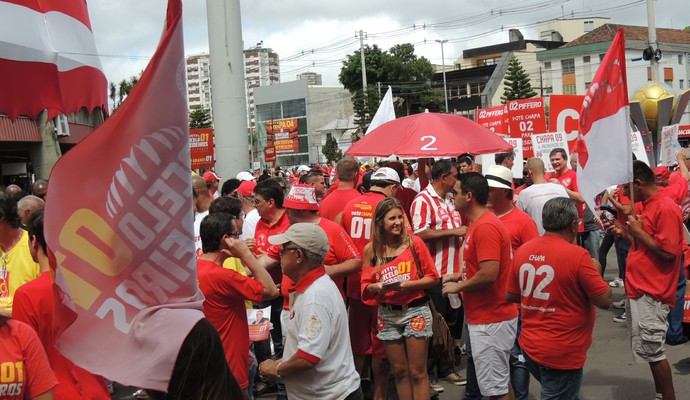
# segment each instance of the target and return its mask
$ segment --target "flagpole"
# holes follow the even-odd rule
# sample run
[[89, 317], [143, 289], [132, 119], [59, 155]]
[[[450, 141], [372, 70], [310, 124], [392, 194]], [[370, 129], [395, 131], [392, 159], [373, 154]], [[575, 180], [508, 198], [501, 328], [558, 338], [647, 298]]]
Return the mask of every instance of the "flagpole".
[[[629, 189], [631, 204], [631, 214], [634, 218], [635, 216], [635, 198], [633, 188], [633, 182], [629, 182]], [[632, 243], [635, 250], [637, 250], [637, 241], [635, 237], [631, 235], [632, 237], [633, 243]]]

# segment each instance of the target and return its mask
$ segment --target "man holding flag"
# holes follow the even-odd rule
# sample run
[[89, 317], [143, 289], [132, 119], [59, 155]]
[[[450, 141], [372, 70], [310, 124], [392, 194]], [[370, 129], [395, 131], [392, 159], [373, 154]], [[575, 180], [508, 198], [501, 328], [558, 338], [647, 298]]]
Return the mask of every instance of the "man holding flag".
[[641, 215], [630, 215], [626, 225], [619, 223], [609, 227], [614, 233], [633, 244], [627, 258], [626, 289], [626, 310], [628, 327], [634, 359], [648, 362], [654, 379], [657, 399], [671, 400], [675, 398], [670, 367], [665, 354], [664, 341], [668, 323], [668, 311], [675, 301], [676, 282], [678, 277], [678, 260], [682, 246], [682, 219], [679, 208], [669, 199], [659, 194], [652, 170], [641, 161], [635, 161], [633, 168], [630, 134], [630, 124], [626, 74], [624, 33], [622, 28], [617, 33], [593, 80], [583, 102], [577, 147], [579, 167], [577, 175], [580, 192], [591, 209], [595, 210], [594, 197], [609, 186], [629, 182], [624, 189], [634, 196], [630, 199], [641, 201], [644, 207]]

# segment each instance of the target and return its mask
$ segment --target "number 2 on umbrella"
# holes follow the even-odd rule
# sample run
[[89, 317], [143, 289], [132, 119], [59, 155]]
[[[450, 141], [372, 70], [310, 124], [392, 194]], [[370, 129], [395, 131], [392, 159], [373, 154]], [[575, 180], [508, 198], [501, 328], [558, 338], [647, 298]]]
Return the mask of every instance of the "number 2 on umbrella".
[[428, 143], [421, 147], [421, 150], [430, 151], [434, 151], [438, 149], [435, 147], [431, 147], [436, 141], [437, 140], [435, 136], [422, 136], [419, 140], [423, 142], [428, 139]]

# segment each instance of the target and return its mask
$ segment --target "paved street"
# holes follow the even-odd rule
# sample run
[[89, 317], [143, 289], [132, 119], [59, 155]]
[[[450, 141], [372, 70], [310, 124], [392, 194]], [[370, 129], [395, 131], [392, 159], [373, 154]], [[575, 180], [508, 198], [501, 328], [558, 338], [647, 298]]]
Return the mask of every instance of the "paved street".
[[[635, 364], [632, 360], [625, 325], [613, 322], [612, 318], [620, 314], [620, 310], [597, 310], [597, 318], [594, 334], [594, 342], [588, 353], [588, 357], [585, 367], [581, 396], [581, 400], [626, 400], [633, 399], [654, 400], [654, 387], [649, 368], [646, 364]], [[690, 399], [690, 342], [679, 346], [666, 348], [672, 370], [677, 399]], [[460, 399], [464, 392], [464, 388], [442, 383], [446, 390], [440, 395], [441, 399]], [[617, 275], [616, 258], [613, 249], [609, 253], [606, 280], [610, 281]], [[133, 390], [121, 388], [112, 399], [132, 399]], [[540, 385], [532, 379], [530, 387], [530, 399], [539, 399]], [[621, 300], [624, 290], [616, 287], [613, 291], [613, 301]], [[259, 397], [263, 399], [273, 399], [277, 395], [272, 394]], [[390, 399], [398, 398], [391, 394]], [[460, 372], [464, 375], [464, 366]]]

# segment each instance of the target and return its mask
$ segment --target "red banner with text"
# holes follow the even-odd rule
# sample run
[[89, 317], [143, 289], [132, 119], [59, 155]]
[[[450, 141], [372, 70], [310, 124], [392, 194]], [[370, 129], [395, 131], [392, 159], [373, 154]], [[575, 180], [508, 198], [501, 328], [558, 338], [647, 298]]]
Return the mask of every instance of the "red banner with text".
[[276, 161], [276, 157], [275, 148], [272, 146], [265, 146], [264, 149], [264, 158], [265, 162], [270, 163], [274, 162]]
[[580, 111], [585, 96], [577, 95], [550, 95], [550, 113], [549, 128], [550, 132], [562, 132], [566, 134], [566, 139], [568, 143], [570, 153], [575, 152], [576, 139], [578, 135]]
[[212, 128], [199, 128], [197, 129], [190, 129], [190, 144], [191, 166], [192, 169], [215, 169], [214, 146], [214, 133]]
[[508, 126], [504, 124], [504, 114], [505, 106], [501, 105], [501, 106], [478, 110], [477, 119], [477, 123], [484, 126], [490, 130], [495, 133], [501, 133], [508, 134]]

